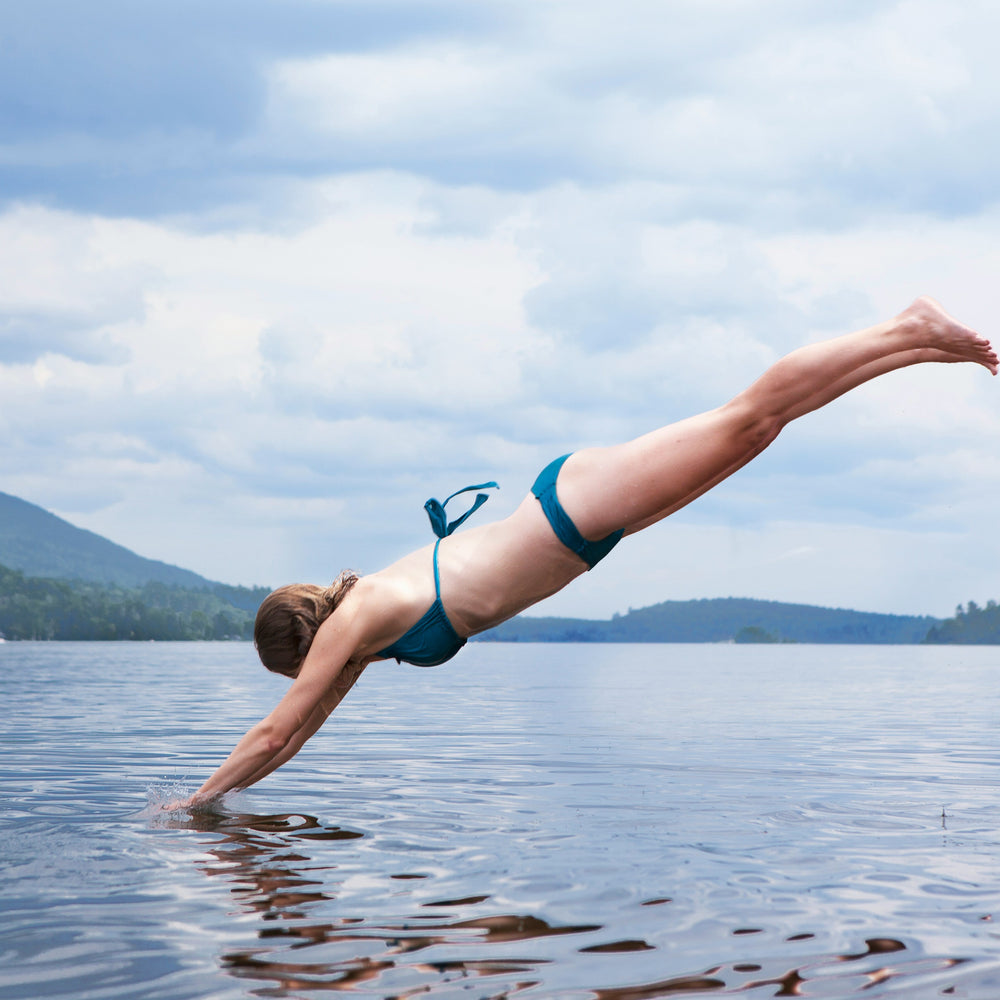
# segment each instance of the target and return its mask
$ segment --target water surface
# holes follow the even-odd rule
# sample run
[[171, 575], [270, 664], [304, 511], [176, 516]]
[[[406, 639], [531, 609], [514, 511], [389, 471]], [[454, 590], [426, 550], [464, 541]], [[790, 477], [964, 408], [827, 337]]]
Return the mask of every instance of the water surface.
[[1000, 997], [999, 649], [930, 647], [469, 645], [451, 664], [430, 670], [374, 664], [325, 728], [291, 764], [208, 814], [163, 814], [155, 804], [198, 785], [248, 727], [269, 710], [287, 684], [258, 667], [248, 644], [8, 644], [0, 645], [2, 771], [0, 775], [0, 998], [154, 998], [323, 997], [343, 990], [362, 997], [547, 997], [625, 1000], [667, 996]]

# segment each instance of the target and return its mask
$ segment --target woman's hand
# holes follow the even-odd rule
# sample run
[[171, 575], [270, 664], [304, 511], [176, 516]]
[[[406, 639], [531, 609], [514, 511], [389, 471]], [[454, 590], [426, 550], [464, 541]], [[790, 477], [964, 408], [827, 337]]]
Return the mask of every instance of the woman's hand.
[[166, 812], [183, 811], [191, 811], [201, 806], [207, 805], [213, 799], [195, 793], [185, 799], [176, 799], [159, 805], [159, 809]]

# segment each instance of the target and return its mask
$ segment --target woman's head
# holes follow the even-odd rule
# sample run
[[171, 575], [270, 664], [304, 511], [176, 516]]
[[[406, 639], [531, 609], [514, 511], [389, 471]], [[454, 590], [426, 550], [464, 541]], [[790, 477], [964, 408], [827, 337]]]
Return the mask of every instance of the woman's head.
[[295, 678], [321, 624], [334, 610], [359, 577], [351, 571], [344, 571], [328, 588], [307, 584], [294, 584], [279, 588], [267, 596], [257, 611], [254, 633], [254, 643], [262, 662], [267, 669]]

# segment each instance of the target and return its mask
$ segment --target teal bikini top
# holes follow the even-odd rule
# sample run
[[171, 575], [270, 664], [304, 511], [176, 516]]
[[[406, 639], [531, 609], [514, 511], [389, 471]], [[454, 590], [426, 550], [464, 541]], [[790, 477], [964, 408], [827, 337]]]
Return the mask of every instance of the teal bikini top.
[[463, 493], [490, 488], [499, 488], [497, 482], [491, 482], [469, 486], [455, 492], [441, 502], [433, 498], [427, 500], [424, 506], [434, 532], [438, 537], [433, 554], [433, 566], [436, 597], [429, 609], [401, 638], [375, 655], [420, 666], [435, 666], [450, 660], [468, 641], [456, 633], [441, 602], [438, 551], [441, 539], [449, 535], [486, 502], [489, 494], [479, 493], [471, 507], [463, 515], [451, 522], [447, 521], [445, 507], [450, 500]]

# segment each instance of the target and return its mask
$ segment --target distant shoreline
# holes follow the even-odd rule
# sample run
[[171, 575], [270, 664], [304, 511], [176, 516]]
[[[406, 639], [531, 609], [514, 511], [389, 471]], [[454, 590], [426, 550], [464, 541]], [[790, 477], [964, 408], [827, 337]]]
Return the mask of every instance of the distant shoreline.
[[[0, 492], [0, 635], [12, 640], [83, 641], [246, 641], [252, 636], [254, 615], [270, 587], [241, 587], [214, 582], [185, 569], [145, 558], [94, 533], [77, 528], [40, 507]], [[475, 642], [694, 643], [780, 644], [791, 643], [910, 645], [925, 643], [1000, 644], [1000, 610], [992, 600], [982, 609], [972, 602], [949, 620], [926, 616], [892, 615], [743, 598], [668, 601], [601, 620], [547, 617], [517, 617], [473, 638]]]

